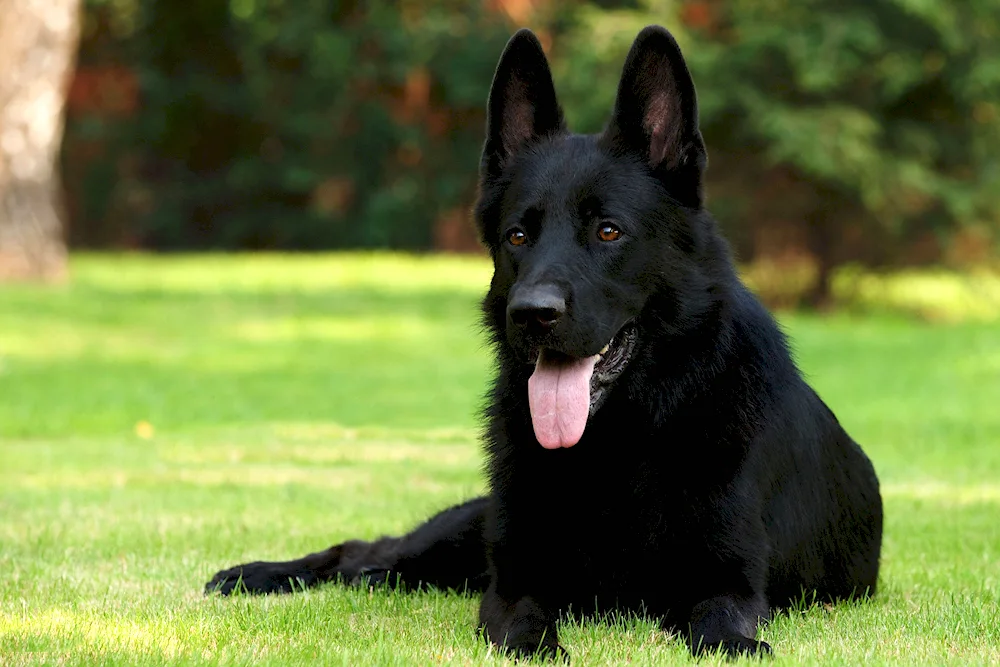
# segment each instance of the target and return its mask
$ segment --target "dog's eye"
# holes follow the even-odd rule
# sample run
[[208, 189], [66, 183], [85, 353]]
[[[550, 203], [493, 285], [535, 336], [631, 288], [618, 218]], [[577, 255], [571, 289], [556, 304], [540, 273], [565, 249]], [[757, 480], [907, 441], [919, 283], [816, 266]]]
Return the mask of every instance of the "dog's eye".
[[606, 242], [611, 242], [619, 239], [622, 235], [621, 230], [616, 226], [612, 224], [602, 224], [598, 229], [597, 235], [600, 240]]
[[510, 244], [516, 246], [524, 245], [527, 241], [527, 236], [521, 229], [513, 229], [508, 234], [507, 239]]

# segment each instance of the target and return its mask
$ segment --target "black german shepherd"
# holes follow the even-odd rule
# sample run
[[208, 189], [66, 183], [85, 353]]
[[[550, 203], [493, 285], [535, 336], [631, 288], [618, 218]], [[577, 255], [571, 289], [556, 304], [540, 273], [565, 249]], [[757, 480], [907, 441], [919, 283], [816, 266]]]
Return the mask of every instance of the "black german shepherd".
[[657, 618], [687, 639], [693, 651], [720, 650], [728, 654], [769, 652], [770, 646], [754, 638], [759, 624], [774, 610], [800, 599], [836, 600], [875, 593], [883, 528], [879, 485], [871, 463], [801, 376], [775, 321], [738, 278], [727, 246], [702, 204], [706, 150], [699, 130], [695, 88], [677, 43], [666, 30], [651, 25], [638, 35], [625, 62], [611, 122], [600, 136], [573, 135], [566, 130], [545, 56], [535, 36], [525, 29], [512, 36], [500, 60], [490, 93], [476, 219], [496, 269], [483, 307], [498, 366], [486, 419], [489, 494], [438, 514], [406, 536], [347, 542], [289, 562], [245, 564], [220, 572], [206, 585], [210, 591], [285, 592], [327, 581], [375, 581], [483, 591], [479, 621], [490, 641], [516, 654], [560, 653], [556, 622], [563, 610], [586, 614], [618, 609]]

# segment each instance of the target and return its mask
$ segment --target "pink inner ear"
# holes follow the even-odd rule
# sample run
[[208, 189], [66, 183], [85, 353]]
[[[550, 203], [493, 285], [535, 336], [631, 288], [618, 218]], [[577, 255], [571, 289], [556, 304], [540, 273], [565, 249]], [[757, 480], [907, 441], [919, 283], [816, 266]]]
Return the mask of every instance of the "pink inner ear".
[[535, 132], [534, 108], [528, 96], [527, 84], [514, 76], [508, 83], [506, 89], [506, 103], [501, 121], [501, 137], [504, 148], [508, 156], [512, 155], [524, 144], [531, 139]]
[[671, 91], [667, 90], [660, 90], [652, 95], [647, 104], [644, 120], [644, 126], [650, 137], [650, 165], [656, 167], [661, 165], [670, 168], [676, 166], [679, 158], [678, 138], [681, 123], [679, 118], [674, 118], [675, 111]]
[[513, 154], [526, 142], [530, 139], [534, 131], [534, 110], [531, 104], [521, 94], [512, 98], [504, 112], [501, 128], [501, 135], [504, 148], [508, 156]]

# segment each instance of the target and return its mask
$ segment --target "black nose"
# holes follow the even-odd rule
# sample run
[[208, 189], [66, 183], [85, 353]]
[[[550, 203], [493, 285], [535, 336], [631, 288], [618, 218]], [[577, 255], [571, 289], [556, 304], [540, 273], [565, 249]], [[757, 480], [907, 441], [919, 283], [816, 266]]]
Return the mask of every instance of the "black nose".
[[537, 330], [547, 330], [553, 327], [566, 311], [566, 304], [560, 290], [550, 283], [518, 289], [509, 303], [507, 311], [509, 318], [515, 325]]

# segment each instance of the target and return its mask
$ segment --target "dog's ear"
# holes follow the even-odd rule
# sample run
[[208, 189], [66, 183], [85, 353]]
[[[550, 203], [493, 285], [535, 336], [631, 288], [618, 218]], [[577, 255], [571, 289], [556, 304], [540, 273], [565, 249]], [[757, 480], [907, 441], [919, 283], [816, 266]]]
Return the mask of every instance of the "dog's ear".
[[544, 136], [564, 131], [563, 115], [558, 103], [548, 63], [538, 38], [529, 29], [520, 29], [508, 42], [501, 56], [494, 76], [487, 107], [487, 135], [482, 158], [483, 177], [497, 176], [510, 157], [517, 151]]
[[602, 139], [616, 149], [641, 156], [662, 179], [673, 196], [686, 206], [700, 207], [702, 203], [701, 177], [707, 164], [705, 147], [699, 128], [695, 87], [677, 42], [667, 30], [659, 26], [648, 26], [639, 33], [626, 59], [620, 81], [612, 120]]

